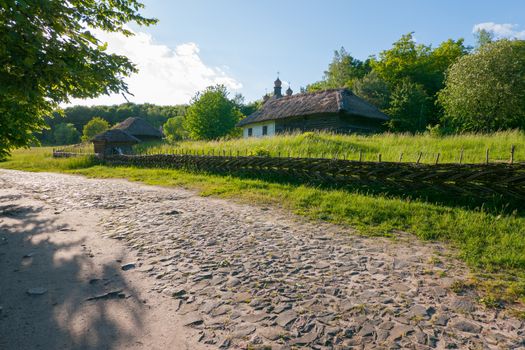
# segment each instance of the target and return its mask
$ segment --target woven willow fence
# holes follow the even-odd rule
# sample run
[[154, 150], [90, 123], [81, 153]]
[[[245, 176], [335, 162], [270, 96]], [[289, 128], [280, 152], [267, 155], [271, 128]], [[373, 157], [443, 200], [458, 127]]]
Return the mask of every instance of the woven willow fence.
[[268, 176], [285, 177], [304, 182], [323, 183], [337, 185], [366, 184], [374, 183], [392, 187], [415, 189], [420, 188], [431, 188], [478, 196], [497, 194], [525, 200], [525, 163], [455, 164], [429, 164], [386, 162], [366, 162], [337, 159], [242, 156], [178, 155], [158, 154], [160, 155], [121, 155], [106, 157], [105, 161], [114, 165], [132, 165], [141, 167], [185, 169], [218, 173], [235, 174], [250, 174], [258, 176]]

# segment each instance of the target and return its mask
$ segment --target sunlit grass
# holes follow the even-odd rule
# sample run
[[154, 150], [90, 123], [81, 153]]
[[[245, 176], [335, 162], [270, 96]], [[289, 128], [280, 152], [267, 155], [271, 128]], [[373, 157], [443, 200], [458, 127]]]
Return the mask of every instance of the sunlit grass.
[[377, 161], [380, 153], [382, 161], [395, 161], [416, 162], [421, 155], [420, 163], [435, 163], [439, 152], [439, 163], [458, 163], [463, 152], [462, 161], [466, 163], [481, 163], [486, 161], [486, 152], [488, 148], [490, 161], [508, 161], [510, 157], [511, 147], [515, 146], [514, 160], [519, 161], [525, 161], [525, 133], [518, 131], [507, 131], [490, 134], [473, 134], [442, 136], [433, 136], [427, 133], [418, 135], [388, 133], [368, 136], [360, 135], [346, 135], [326, 133], [309, 133], [257, 138], [240, 139], [213, 141], [185, 141], [174, 144], [163, 143], [143, 144], [136, 146], [137, 152], [166, 153], [186, 152], [202, 154], [230, 154], [234, 155], [259, 154], [286, 157], [333, 157], [357, 160], [361, 157], [362, 160]]

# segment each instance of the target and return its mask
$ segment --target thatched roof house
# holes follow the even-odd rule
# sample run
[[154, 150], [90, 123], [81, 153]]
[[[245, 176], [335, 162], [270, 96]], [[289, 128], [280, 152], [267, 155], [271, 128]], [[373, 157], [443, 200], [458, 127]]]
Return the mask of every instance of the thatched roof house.
[[94, 145], [94, 149], [95, 153], [104, 156], [115, 154], [132, 154], [132, 146], [140, 142], [140, 140], [127, 132], [123, 130], [117, 129], [111, 129], [104, 132], [93, 137], [91, 141]]
[[356, 132], [364, 133], [378, 131], [389, 117], [374, 106], [355, 95], [349, 89], [333, 89], [309, 93], [305, 93], [293, 95], [291, 89], [287, 89], [287, 96], [281, 96], [281, 83], [278, 78], [275, 83], [273, 98], [265, 98], [265, 102], [260, 109], [238, 123], [238, 126], [243, 127], [245, 137], [253, 136], [270, 135], [283, 132], [298, 131], [326, 130], [345, 133]]
[[162, 132], [151, 125], [148, 122], [141, 118], [131, 117], [118, 124], [113, 127], [113, 129], [118, 129], [123, 130], [134, 136], [142, 141], [159, 140], [163, 137]]

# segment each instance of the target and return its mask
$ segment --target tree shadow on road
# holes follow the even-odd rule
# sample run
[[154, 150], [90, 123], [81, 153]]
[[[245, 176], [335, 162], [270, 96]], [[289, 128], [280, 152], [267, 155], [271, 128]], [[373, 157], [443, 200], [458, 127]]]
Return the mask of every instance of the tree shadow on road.
[[[123, 297], [137, 295], [131, 286], [126, 283], [119, 264], [96, 265], [88, 248], [84, 244], [84, 239], [68, 239], [65, 233], [72, 232], [72, 228], [58, 223], [48, 210], [45, 216], [42, 207], [18, 203], [22, 198], [16, 195], [8, 194], [0, 198], [0, 349], [109, 349], [128, 344], [133, 344], [135, 335], [143, 326], [141, 316], [141, 304], [132, 298]], [[109, 291], [123, 291], [110, 297], [87, 301], [88, 297], [99, 296]], [[43, 295], [28, 295], [28, 289], [41, 287], [47, 290]], [[56, 238], [59, 234], [66, 238], [61, 240]]]

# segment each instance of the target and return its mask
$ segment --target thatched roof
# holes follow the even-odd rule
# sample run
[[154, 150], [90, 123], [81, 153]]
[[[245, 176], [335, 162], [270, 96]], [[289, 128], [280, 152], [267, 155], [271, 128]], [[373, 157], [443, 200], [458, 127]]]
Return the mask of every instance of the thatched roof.
[[91, 141], [94, 142], [120, 143], [138, 143], [141, 141], [135, 137], [127, 132], [123, 130], [119, 129], [110, 129], [93, 137]]
[[386, 121], [390, 118], [374, 106], [353, 94], [353, 92], [347, 89], [332, 89], [309, 93], [305, 93], [277, 98], [274, 97], [270, 99], [258, 110], [238, 123], [239, 126], [265, 121], [318, 114], [343, 113], [351, 115]]
[[144, 119], [135, 117], [131, 117], [118, 124], [113, 127], [113, 129], [120, 129], [126, 131], [132, 135], [137, 136], [142, 136], [155, 137], [162, 138], [162, 134], [161, 131], [155, 128], [146, 121]]

